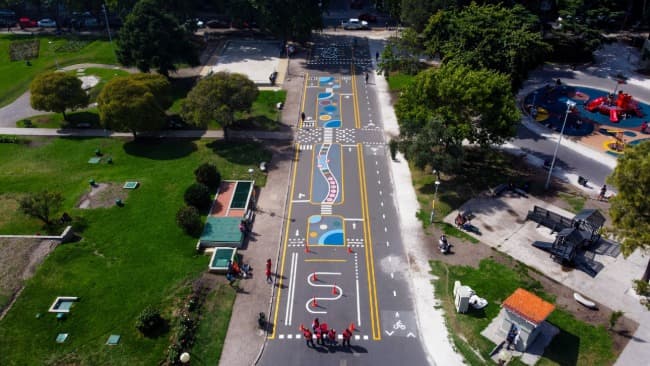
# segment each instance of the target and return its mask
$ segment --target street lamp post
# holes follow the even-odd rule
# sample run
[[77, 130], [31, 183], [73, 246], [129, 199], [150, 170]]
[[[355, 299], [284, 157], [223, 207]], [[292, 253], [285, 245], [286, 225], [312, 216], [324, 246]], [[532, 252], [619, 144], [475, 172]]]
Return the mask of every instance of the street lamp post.
[[433, 219], [435, 215], [435, 205], [437, 198], [437, 193], [440, 182], [441, 181], [437, 180], [433, 183], [435, 184], [434, 198], [432, 202], [432, 209], [430, 217], [430, 222], [433, 223]]
[[107, 30], [109, 39], [109, 43], [112, 43], [112, 38], [109, 24], [106, 7], [104, 3], [102, 5], [102, 10], [104, 14]]
[[56, 55], [56, 52], [53, 47], [53, 43], [52, 41], [48, 41], [48, 43], [50, 46], [50, 48], [54, 56], [56, 67], [58, 71], [60, 68], [58, 63], [58, 59]]
[[553, 158], [550, 166], [548, 175], [545, 186], [545, 189], [549, 189], [550, 181], [556, 159], [558, 150], [562, 140], [563, 134], [565, 128], [569, 113], [572, 108], [576, 106], [576, 103], [568, 99], [566, 103], [567, 107], [564, 120], [561, 129], [559, 138], [555, 148]]

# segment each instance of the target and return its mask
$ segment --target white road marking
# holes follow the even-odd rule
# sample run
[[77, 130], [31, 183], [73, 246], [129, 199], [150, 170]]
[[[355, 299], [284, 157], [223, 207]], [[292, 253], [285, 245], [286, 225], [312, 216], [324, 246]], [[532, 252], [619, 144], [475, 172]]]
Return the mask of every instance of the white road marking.
[[280, 334], [279, 337], [279, 339], [284, 339], [285, 335], [284, 337], [284, 334]]
[[292, 203], [311, 203], [311, 201], [309, 200], [292, 200]]
[[359, 326], [361, 326], [360, 307], [359, 285], [359, 281], [357, 278], [356, 283], [356, 293], [357, 317], [357, 322]]
[[392, 258], [390, 255], [388, 258], [389, 263], [392, 262]]
[[391, 246], [390, 245], [389, 241], [387, 241], [386, 244], [387, 247]]
[[399, 318], [399, 312], [395, 312], [395, 317], [398, 318]]
[[393, 296], [396, 297], [396, 292], [397, 291], [393, 290]]
[[386, 218], [385, 214], [382, 214], [382, 219], [384, 219], [385, 221]]
[[364, 219], [360, 218], [344, 218], [344, 221], [364, 221]]
[[302, 199], [306, 197], [307, 196], [303, 193], [298, 193], [298, 199]]
[[377, 181], [378, 185], [381, 185], [381, 180], [379, 180]]
[[393, 336], [391, 335], [395, 332], [394, 331], [390, 331], [390, 332], [387, 330], [385, 330], [385, 333], [389, 336]]
[[383, 193], [380, 189], [379, 194], [381, 197], [383, 194]]
[[299, 231], [297, 228], [295, 235], [295, 236], [299, 236]]
[[391, 279], [394, 279], [394, 274], [392, 271], [390, 274]]
[[337, 296], [331, 297], [314, 297], [307, 300], [305, 307], [307, 311], [313, 314], [327, 314], [327, 311], [313, 310], [311, 308], [311, 304], [314, 298], [317, 301], [321, 300], [330, 301], [339, 300], [342, 296], [343, 292], [340, 286], [329, 284], [317, 284], [312, 281], [312, 276], [314, 273], [318, 276], [325, 275], [341, 275], [341, 272], [315, 272], [307, 275], [307, 281], [310, 286], [315, 287], [333, 287], [337, 289]]
[[356, 230], [356, 224], [354, 221], [352, 224], [352, 229], [355, 230]]
[[355, 335], [355, 340], [360, 340], [361, 336], [359, 335]]
[[380, 172], [379, 170], [378, 170], [376, 170], [376, 174], [378, 174], [379, 176]]
[[368, 338], [368, 335], [364, 335], [363, 338], [364, 340], [368, 340], [369, 336]]
[[387, 227], [384, 227], [384, 231], [387, 232], [388, 231]]
[[375, 161], [375, 165], [378, 165], [378, 161]]
[[293, 334], [288, 334], [287, 337], [288, 339], [292, 339], [293, 338]]
[[291, 264], [289, 278], [289, 286], [287, 304], [285, 315], [285, 326], [291, 325], [292, 312], [293, 308], [293, 297], [295, 293], [295, 280], [297, 263], [297, 259], [298, 253], [292, 253]]
[[380, 202], [380, 204], [383, 208], [384, 205], [384, 202], [382, 202], [384, 201]]

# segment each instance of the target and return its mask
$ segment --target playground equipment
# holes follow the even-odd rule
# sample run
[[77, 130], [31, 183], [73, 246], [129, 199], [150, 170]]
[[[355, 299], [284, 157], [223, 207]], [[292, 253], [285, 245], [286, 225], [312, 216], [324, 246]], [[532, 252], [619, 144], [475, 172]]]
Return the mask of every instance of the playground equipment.
[[576, 261], [576, 256], [580, 253], [597, 244], [601, 239], [600, 230], [605, 222], [605, 218], [598, 210], [592, 209], [586, 209], [581, 211], [571, 219], [538, 206], [534, 206], [533, 210], [528, 212], [527, 220], [531, 220], [549, 228], [554, 232], [558, 232], [554, 243], [538, 242], [534, 242], [533, 246], [549, 252], [554, 260], [563, 264], [572, 264], [590, 274], [595, 275], [598, 271], [588, 263], [580, 262]]
[[616, 122], [629, 116], [643, 117], [643, 113], [639, 107], [638, 103], [632, 99], [630, 95], [620, 90], [617, 95], [611, 94], [596, 98], [586, 104], [585, 109], [591, 112], [598, 112], [605, 115], [609, 115], [611, 122]]

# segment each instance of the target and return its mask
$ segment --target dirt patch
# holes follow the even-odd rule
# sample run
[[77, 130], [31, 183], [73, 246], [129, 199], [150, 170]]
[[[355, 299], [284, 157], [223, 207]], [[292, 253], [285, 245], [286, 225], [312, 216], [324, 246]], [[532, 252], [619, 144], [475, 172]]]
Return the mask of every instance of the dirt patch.
[[0, 318], [2, 318], [17, 295], [22, 288], [25, 281], [31, 277], [47, 255], [57, 246], [58, 241], [50, 240], [19, 238], [0, 238]]
[[119, 184], [110, 182], [108, 183], [98, 183], [91, 187], [90, 190], [83, 195], [78, 202], [77, 206], [78, 208], [87, 209], [107, 207], [111, 207], [115, 205], [115, 201], [118, 199], [125, 201], [128, 195], [128, 191]]

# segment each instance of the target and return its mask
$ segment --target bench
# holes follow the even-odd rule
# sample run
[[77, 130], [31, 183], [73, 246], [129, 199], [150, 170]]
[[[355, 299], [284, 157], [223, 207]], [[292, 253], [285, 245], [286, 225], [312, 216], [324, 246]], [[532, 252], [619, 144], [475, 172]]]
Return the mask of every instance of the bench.
[[506, 190], [508, 189], [508, 184], [504, 184], [506, 183], [499, 185], [493, 189], [491, 188], [489, 188], [491, 198], [492, 197], [497, 197]]
[[533, 210], [528, 212], [526, 219], [536, 222], [539, 224], [549, 228], [553, 231], [558, 231], [572, 226], [572, 220], [543, 208], [538, 206], [534, 206]]

